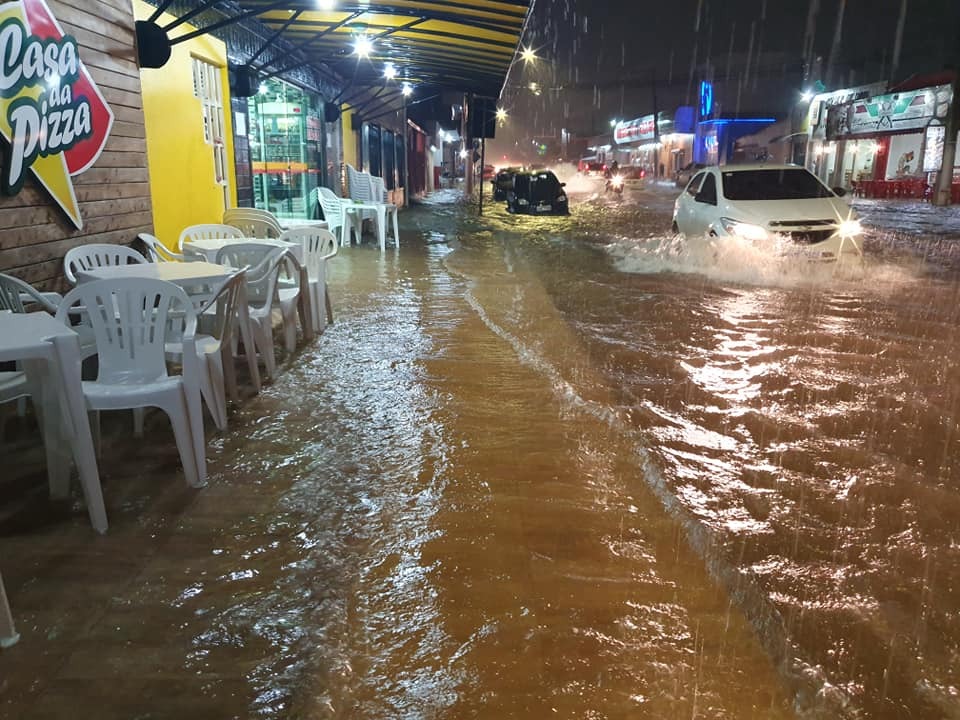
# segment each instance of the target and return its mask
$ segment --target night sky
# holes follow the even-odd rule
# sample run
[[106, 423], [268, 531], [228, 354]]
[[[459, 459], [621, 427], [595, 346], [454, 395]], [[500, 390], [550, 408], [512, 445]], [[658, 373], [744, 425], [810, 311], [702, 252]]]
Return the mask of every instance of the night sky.
[[[677, 105], [691, 102], [690, 94], [704, 74], [712, 71], [715, 80], [728, 81], [727, 108], [732, 108], [733, 87], [740, 86], [738, 112], [783, 113], [792, 96], [802, 92], [805, 33], [811, 1], [817, 4], [813, 54], [822, 60], [811, 68], [809, 84], [818, 79], [831, 89], [890, 78], [895, 33], [902, 0], [847, 0], [839, 55], [830, 78], [826, 73], [840, 0], [672, 0], [657, 3], [622, 0], [537, 0], [526, 38], [542, 58], [535, 67], [519, 65], [512, 72], [502, 100], [511, 113], [513, 127], [498, 131], [498, 137], [552, 135], [565, 128], [580, 134], [600, 133], [613, 117], [638, 117], [653, 111], [653, 86], [657, 89], [658, 109], [672, 112]], [[909, 0], [897, 79], [940, 70], [960, 54], [960, 0]], [[534, 81], [539, 95], [529, 88]]]

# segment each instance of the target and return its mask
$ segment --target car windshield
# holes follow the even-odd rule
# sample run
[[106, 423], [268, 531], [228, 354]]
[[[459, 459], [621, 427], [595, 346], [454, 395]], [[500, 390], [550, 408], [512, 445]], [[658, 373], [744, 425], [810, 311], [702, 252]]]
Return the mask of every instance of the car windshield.
[[832, 196], [831, 192], [806, 170], [799, 169], [772, 169], [733, 171], [722, 172], [723, 194], [729, 200], [750, 201], [761, 200], [782, 200], [824, 198]]
[[531, 202], [551, 202], [559, 195], [560, 189], [559, 180], [551, 173], [540, 173], [532, 177], [534, 181], [531, 185]]

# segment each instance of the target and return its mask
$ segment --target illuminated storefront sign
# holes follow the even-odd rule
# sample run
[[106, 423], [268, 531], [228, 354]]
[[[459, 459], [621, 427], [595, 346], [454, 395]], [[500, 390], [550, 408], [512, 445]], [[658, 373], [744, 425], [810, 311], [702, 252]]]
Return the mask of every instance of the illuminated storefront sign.
[[44, 0], [19, 0], [0, 4], [0, 133], [6, 142], [2, 186], [4, 193], [12, 195], [20, 191], [29, 170], [78, 229], [82, 228], [82, 220], [71, 177], [84, 172], [94, 164], [102, 151], [113, 123], [113, 115], [80, 59], [76, 40], [63, 32]]
[[653, 114], [638, 119], [620, 122], [615, 126], [614, 135], [614, 139], [617, 144], [625, 144], [645, 140], [653, 139], [656, 134]]
[[699, 96], [699, 114], [700, 120], [705, 120], [712, 119], [713, 115], [714, 103], [713, 87], [712, 83], [703, 80], [700, 85]]
[[875, 96], [851, 102], [845, 105], [828, 108], [827, 137], [831, 139], [841, 137], [877, 133], [894, 133], [906, 131], [918, 131], [927, 127], [935, 119], [944, 123], [951, 104], [952, 90], [949, 84], [918, 90]]

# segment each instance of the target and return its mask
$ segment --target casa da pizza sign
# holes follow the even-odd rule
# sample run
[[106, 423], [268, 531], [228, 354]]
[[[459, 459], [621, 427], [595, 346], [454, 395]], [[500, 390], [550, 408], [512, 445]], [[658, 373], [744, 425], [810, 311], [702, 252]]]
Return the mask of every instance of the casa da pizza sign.
[[0, 135], [5, 141], [5, 152], [0, 182], [3, 192], [9, 195], [18, 194], [29, 172], [44, 187], [78, 230], [83, 227], [72, 179], [94, 165], [102, 151], [113, 123], [113, 114], [80, 59], [76, 40], [63, 31], [44, 0], [18, 0], [14, 2], [0, 2]]

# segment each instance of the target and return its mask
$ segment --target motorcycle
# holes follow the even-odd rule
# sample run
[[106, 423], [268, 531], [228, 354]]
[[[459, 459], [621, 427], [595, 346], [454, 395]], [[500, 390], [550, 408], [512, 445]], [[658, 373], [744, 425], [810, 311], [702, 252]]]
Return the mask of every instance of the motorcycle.
[[618, 174], [617, 175], [613, 175], [607, 179], [605, 187], [605, 192], [612, 192], [617, 196], [622, 196], [624, 185], [624, 178]]

